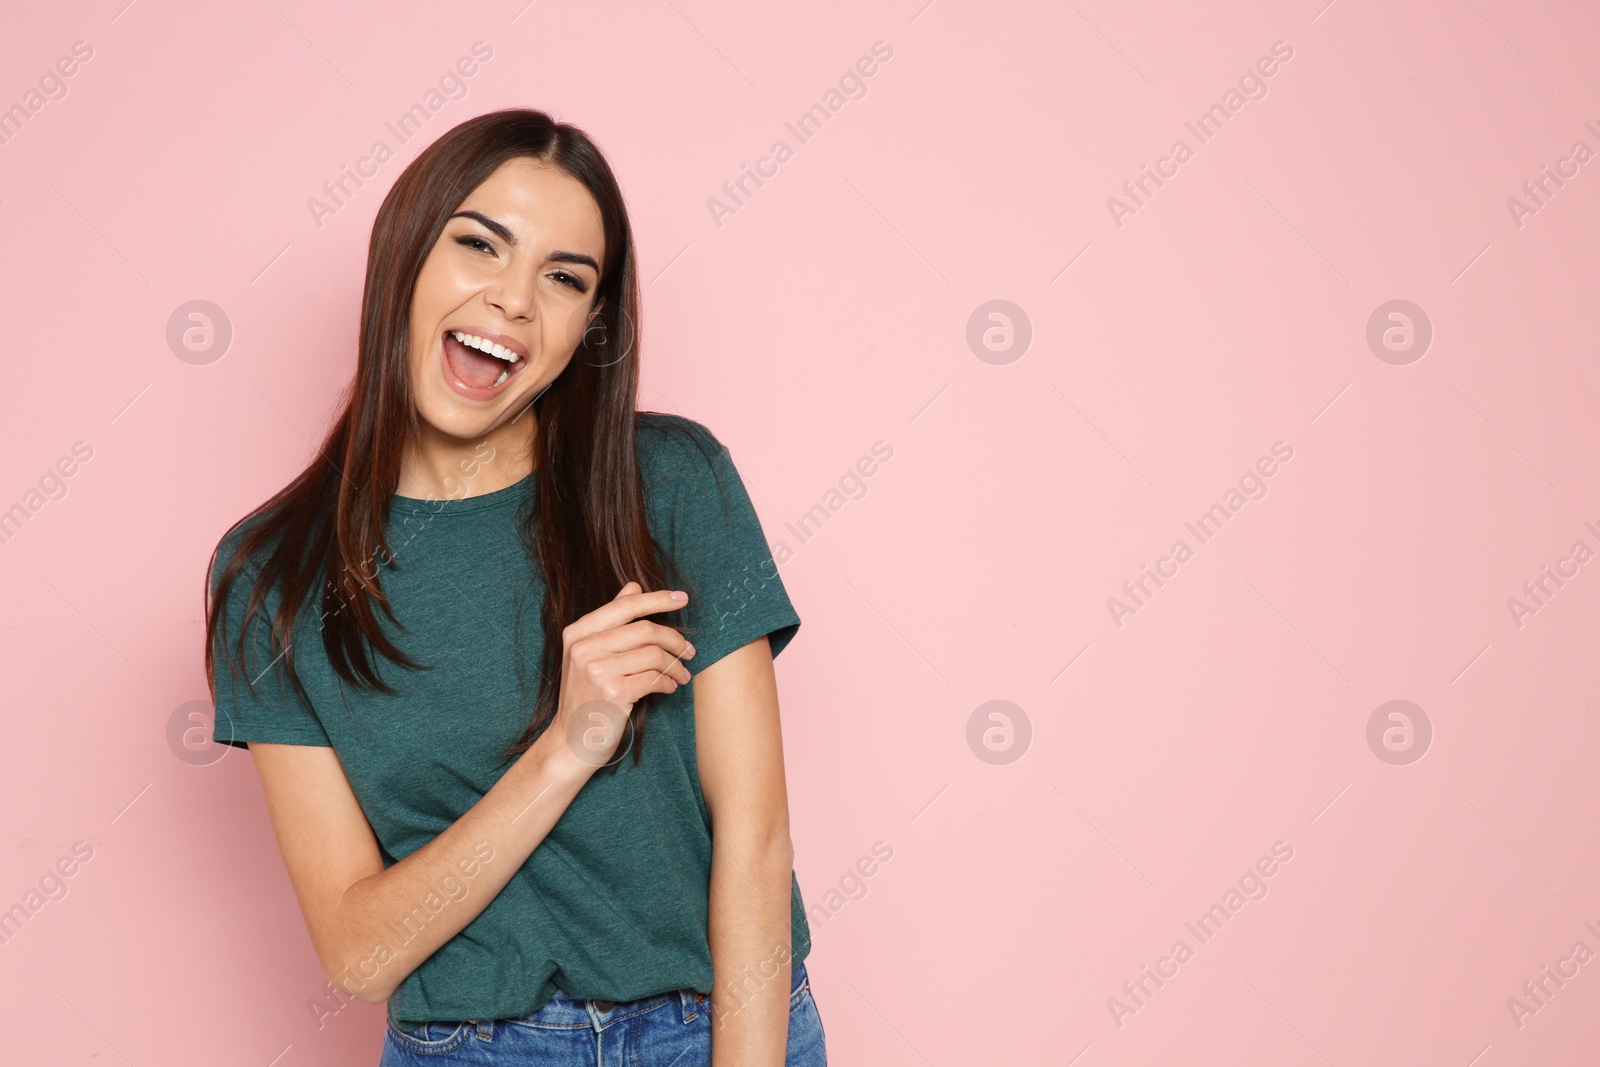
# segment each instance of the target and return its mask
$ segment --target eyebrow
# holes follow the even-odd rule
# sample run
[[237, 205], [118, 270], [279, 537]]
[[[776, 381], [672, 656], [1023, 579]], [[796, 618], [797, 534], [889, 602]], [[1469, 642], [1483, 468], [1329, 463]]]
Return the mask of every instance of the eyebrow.
[[[468, 218], [473, 219], [504, 241], [514, 249], [517, 245], [517, 241], [511, 230], [501, 223], [474, 210], [468, 210], [454, 214], [450, 218]], [[586, 265], [599, 274], [600, 270], [598, 263], [591, 257], [582, 253], [559, 250], [551, 253], [546, 257], [546, 261]]]

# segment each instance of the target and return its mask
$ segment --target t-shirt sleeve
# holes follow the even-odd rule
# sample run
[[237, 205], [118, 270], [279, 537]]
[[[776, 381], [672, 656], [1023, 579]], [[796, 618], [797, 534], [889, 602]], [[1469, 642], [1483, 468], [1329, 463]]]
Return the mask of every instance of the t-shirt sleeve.
[[[225, 634], [226, 650], [219, 640], [215, 665], [216, 677], [214, 742], [247, 749], [250, 741], [327, 746], [332, 744], [314, 711], [306, 707], [296, 696], [284, 656], [276, 659], [270, 649], [271, 616], [278, 602], [276, 596], [268, 596], [264, 610], [253, 618], [242, 669], [236, 669], [238, 636], [256, 569], [247, 565], [235, 578], [230, 591]], [[220, 551], [211, 578], [213, 594], [227, 557]], [[296, 656], [307, 654], [297, 647]]]
[[710, 457], [692, 442], [675, 451], [677, 487], [672, 515], [673, 559], [687, 576], [692, 597], [685, 614], [694, 631], [690, 636], [697, 653], [686, 663], [692, 673], [697, 673], [750, 642], [766, 634], [774, 659], [797, 633], [801, 621], [780, 576], [748, 492], [727, 448], [704, 430]]

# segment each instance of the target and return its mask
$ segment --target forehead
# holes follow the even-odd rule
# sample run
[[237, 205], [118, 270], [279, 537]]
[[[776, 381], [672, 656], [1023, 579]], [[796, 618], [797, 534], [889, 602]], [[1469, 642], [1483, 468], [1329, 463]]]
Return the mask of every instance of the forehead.
[[560, 168], [528, 157], [508, 159], [464, 199], [457, 210], [476, 210], [506, 226], [513, 234], [520, 249], [556, 249], [588, 253], [603, 264], [604, 228], [599, 206], [584, 185]]

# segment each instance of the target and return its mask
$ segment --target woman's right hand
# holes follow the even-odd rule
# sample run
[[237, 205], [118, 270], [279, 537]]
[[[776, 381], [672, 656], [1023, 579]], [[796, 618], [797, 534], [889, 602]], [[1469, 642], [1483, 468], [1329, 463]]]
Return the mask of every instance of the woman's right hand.
[[677, 610], [687, 604], [687, 595], [679, 591], [643, 592], [639, 582], [629, 581], [612, 601], [577, 619], [563, 630], [563, 667], [556, 715], [544, 734], [590, 773], [609, 762], [620, 742], [634, 703], [650, 692], [672, 693], [691, 678], [681, 660], [694, 656], [693, 646], [675, 629], [642, 617]]

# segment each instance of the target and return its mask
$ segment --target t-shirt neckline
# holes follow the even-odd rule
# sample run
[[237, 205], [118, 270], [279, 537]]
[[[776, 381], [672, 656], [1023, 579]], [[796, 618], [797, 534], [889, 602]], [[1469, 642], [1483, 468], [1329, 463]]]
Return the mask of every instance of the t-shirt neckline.
[[522, 500], [532, 489], [536, 472], [531, 472], [511, 485], [491, 492], [463, 498], [443, 498], [432, 500], [410, 497], [396, 493], [391, 496], [392, 508], [415, 514], [436, 516], [470, 514], [509, 506]]

